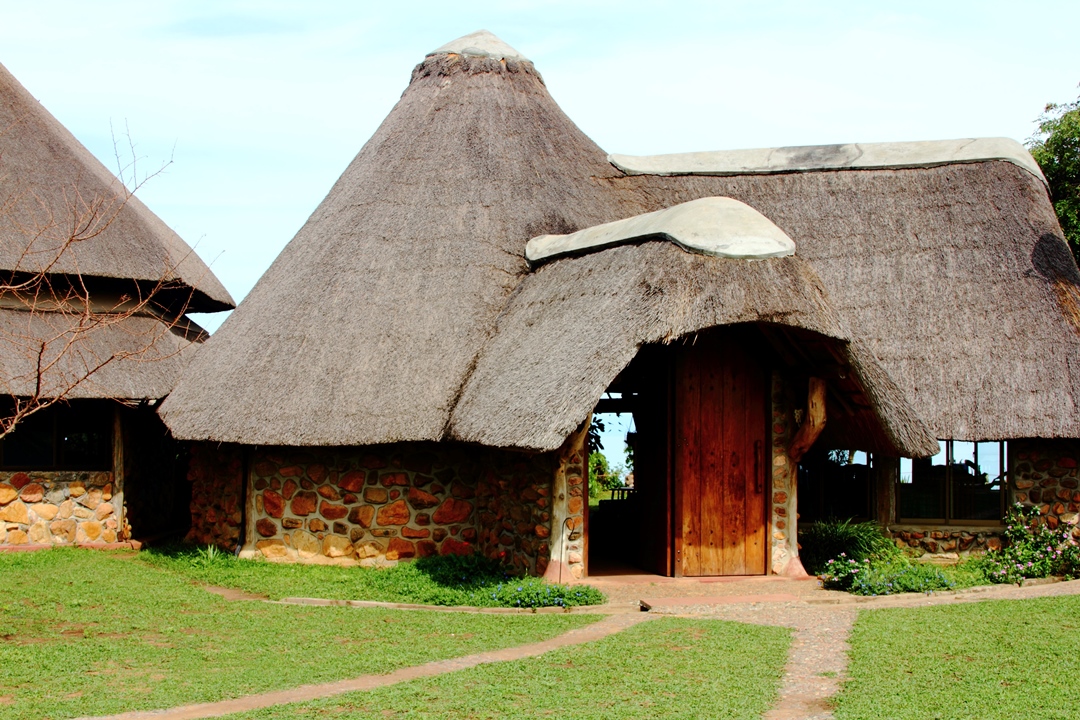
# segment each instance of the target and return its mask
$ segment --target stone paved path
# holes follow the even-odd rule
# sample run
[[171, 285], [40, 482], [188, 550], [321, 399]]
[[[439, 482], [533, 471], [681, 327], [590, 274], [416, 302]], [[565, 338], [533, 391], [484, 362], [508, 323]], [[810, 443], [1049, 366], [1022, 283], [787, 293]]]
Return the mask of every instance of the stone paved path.
[[573, 630], [545, 641], [444, 660], [430, 662], [422, 665], [403, 668], [387, 674], [369, 675], [333, 682], [264, 693], [211, 703], [204, 703], [154, 711], [139, 711], [79, 720], [192, 720], [215, 717], [290, 703], [302, 702], [350, 692], [368, 690], [411, 680], [453, 672], [486, 663], [501, 662], [532, 657], [563, 647], [594, 642], [651, 618], [647, 613], [622, 613], [608, 616], [590, 625]]

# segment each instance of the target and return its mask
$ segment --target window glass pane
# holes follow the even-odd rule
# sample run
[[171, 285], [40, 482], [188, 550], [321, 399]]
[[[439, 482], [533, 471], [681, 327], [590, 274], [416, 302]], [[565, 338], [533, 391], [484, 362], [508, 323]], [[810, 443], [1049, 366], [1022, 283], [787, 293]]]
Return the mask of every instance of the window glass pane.
[[899, 482], [902, 484], [911, 484], [912, 480], [912, 460], [909, 458], [900, 458]]
[[805, 455], [798, 468], [798, 510], [801, 521], [812, 522], [830, 518], [843, 519], [852, 518], [863, 520], [869, 518], [870, 496], [869, 460], [866, 453], [834, 450], [822, 451], [814, 448]]
[[13, 432], [1, 440], [3, 453], [3, 466], [11, 468], [45, 468], [53, 466], [53, 427], [54, 413], [46, 408], [26, 418], [19, 423]]
[[[930, 458], [911, 460], [910, 483], [901, 483], [900, 488], [900, 518], [924, 519], [945, 519], [946, 460], [945, 443], [939, 441], [939, 453]], [[900, 474], [903, 476], [903, 466]]]
[[953, 518], [960, 520], [999, 520], [1001, 516], [1002, 481], [1000, 469], [1000, 443], [994, 442], [975, 443], [955, 442], [952, 472], [952, 490]]
[[57, 426], [57, 443], [59, 465], [67, 469], [90, 470], [108, 470], [112, 465], [111, 429], [112, 423], [111, 407], [94, 404], [76, 403], [69, 407], [60, 408]]

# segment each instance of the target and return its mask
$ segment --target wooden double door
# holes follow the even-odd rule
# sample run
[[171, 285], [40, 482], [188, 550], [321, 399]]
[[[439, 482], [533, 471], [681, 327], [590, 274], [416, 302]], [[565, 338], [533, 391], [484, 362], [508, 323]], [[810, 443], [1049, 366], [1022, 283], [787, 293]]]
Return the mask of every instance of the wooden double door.
[[753, 328], [723, 328], [700, 333], [694, 341], [671, 348], [666, 360], [665, 402], [653, 405], [652, 422], [638, 423], [640, 441], [652, 436], [639, 453], [644, 527], [648, 536], [642, 557], [643, 566], [664, 575], [690, 576], [759, 575], [767, 573], [768, 535], [767, 497], [768, 488], [768, 366], [754, 350], [761, 347], [759, 333]]

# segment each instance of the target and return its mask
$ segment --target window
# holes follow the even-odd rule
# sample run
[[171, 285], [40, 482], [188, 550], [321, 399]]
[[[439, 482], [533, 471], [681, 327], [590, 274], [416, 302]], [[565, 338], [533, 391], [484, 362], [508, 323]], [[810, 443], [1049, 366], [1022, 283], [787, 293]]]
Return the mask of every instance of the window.
[[919, 459], [901, 458], [898, 476], [898, 508], [901, 521], [929, 521], [947, 524], [998, 524], [1004, 515], [1007, 481], [1006, 442], [968, 442], [947, 440], [939, 442], [940, 452], [931, 458]]
[[798, 511], [801, 521], [814, 522], [831, 518], [865, 520], [872, 516], [872, 489], [871, 474], [873, 470], [873, 455], [860, 451], [834, 450], [823, 451], [813, 448], [802, 459], [798, 467]]
[[113, 410], [111, 402], [87, 401], [74, 401], [69, 405], [53, 405], [22, 420], [14, 431], [0, 441], [0, 468], [11, 470], [112, 470], [112, 440]]

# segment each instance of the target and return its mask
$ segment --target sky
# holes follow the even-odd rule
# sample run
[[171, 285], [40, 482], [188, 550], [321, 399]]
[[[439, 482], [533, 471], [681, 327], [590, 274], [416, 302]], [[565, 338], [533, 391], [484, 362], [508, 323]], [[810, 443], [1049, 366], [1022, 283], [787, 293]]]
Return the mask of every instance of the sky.
[[[490, 30], [535, 62], [554, 98], [583, 131], [608, 152], [643, 154], [816, 144], [1002, 136], [1026, 140], [1046, 103], [1076, 100], [1080, 81], [1080, 2], [922, 2], [649, 2], [576, 0], [475, 2], [246, 1], [0, 0], [0, 62], [111, 170], [136, 158], [140, 198], [198, 251], [239, 302], [304, 222], [397, 101], [415, 65], [441, 44], [481, 28]], [[211, 331], [225, 318], [219, 314], [196, 318]]]

